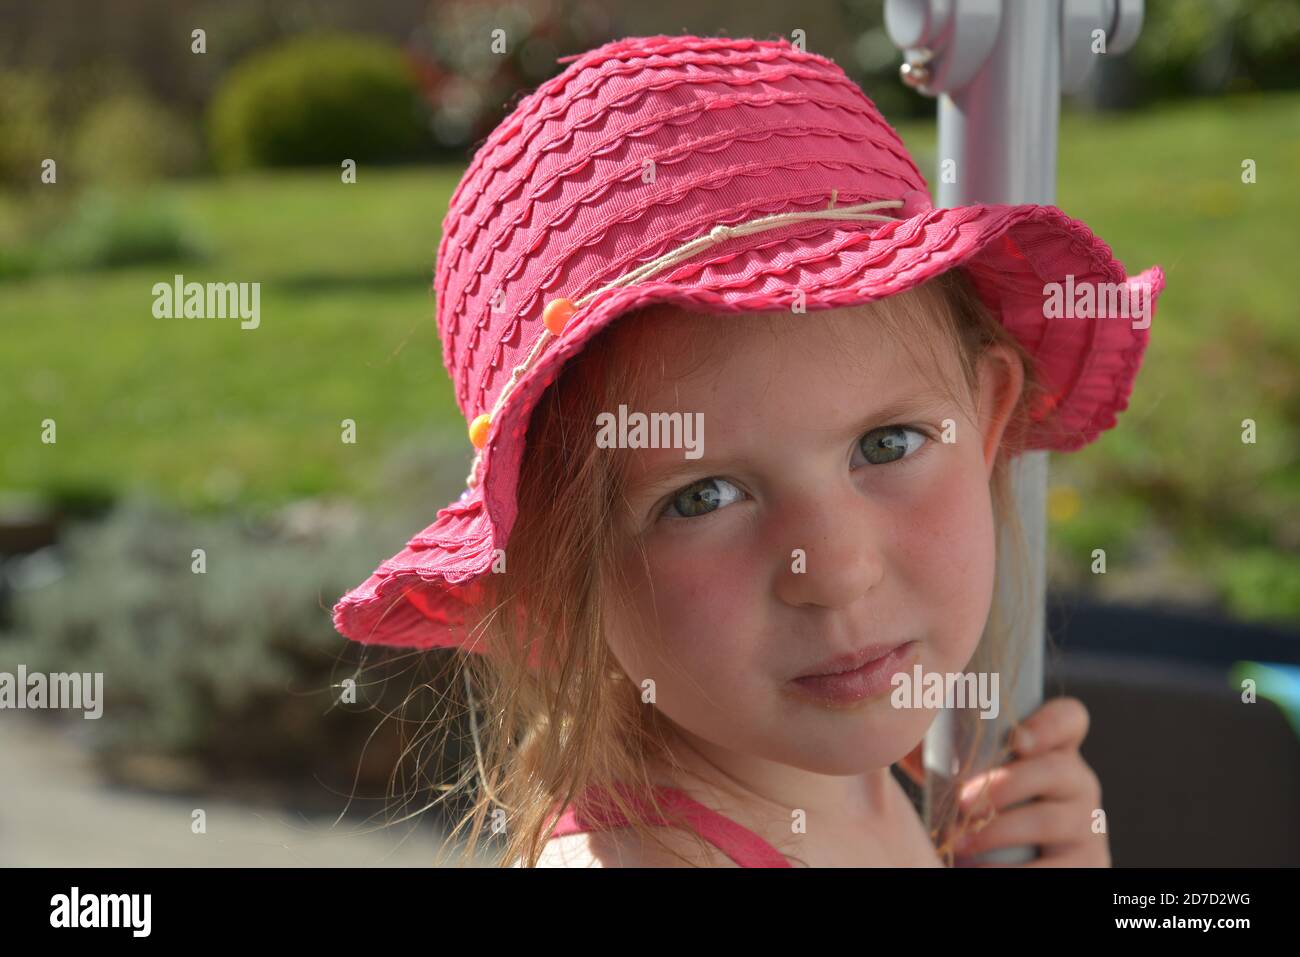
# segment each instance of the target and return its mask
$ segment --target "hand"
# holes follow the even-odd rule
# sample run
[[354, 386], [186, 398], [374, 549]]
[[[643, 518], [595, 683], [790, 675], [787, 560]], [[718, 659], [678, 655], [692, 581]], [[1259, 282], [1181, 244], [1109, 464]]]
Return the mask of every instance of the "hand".
[[[994, 848], [1027, 844], [1040, 845], [1040, 857], [1022, 864], [976, 863], [982, 867], [1026, 866], [1031, 867], [1110, 867], [1111, 863], [1107, 833], [1094, 833], [1094, 819], [1101, 806], [1101, 789], [1098, 777], [1078, 751], [1089, 727], [1089, 714], [1080, 700], [1070, 697], [1052, 698], [1014, 728], [1010, 743], [1016, 759], [966, 781], [961, 791], [960, 807], [968, 819], [977, 823], [966, 830], [966, 840], [956, 845], [957, 856], [966, 857]], [[1031, 799], [1035, 799], [1019, 807], [1010, 807]]]

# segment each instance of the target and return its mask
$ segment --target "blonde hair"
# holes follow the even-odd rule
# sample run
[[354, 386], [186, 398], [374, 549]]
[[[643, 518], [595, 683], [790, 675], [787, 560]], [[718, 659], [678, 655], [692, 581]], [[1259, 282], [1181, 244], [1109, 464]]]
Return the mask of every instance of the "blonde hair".
[[[445, 667], [439, 684], [443, 713], [433, 718], [446, 740], [454, 730], [468, 730], [473, 754], [437, 801], [459, 801], [463, 807], [445, 847], [461, 846], [463, 863], [481, 863], [479, 843], [485, 836], [496, 852], [492, 864], [534, 866], [551, 832], [558, 809], [579, 801], [594, 785], [642, 836], [688, 864], [693, 862], [667, 846], [657, 825], [613, 786], [625, 783], [641, 794], [655, 817], [673, 817], [655, 798], [648, 761], [665, 755], [665, 726], [657, 708], [641, 704], [640, 689], [625, 678], [604, 636], [626, 587], [618, 569], [625, 476], [619, 458], [596, 446], [590, 431], [597, 415], [629, 400], [656, 377], [669, 336], [656, 337], [654, 350], [640, 347], [664, 307], [652, 306], [618, 318], [569, 361], [532, 412], [518, 485], [519, 513], [508, 544], [508, 574], [483, 576], [482, 612], [473, 623], [472, 641], [483, 653], [433, 651]], [[1037, 388], [1031, 358], [981, 302], [961, 270], [952, 270], [907, 292], [856, 307], [912, 349], [929, 338], [915, 334], [922, 324], [937, 329], [959, 358], [969, 394], [977, 395], [979, 359], [992, 345], [1005, 344], [1019, 357], [1025, 372], [1025, 387], [1003, 437], [989, 486], [997, 528], [1008, 530], [1013, 554], [999, 556], [1000, 573], [1024, 581], [1024, 547], [1009, 484], [1008, 461], [1022, 440], [1025, 416]], [[1005, 645], [1019, 607], [1001, 607], [998, 588], [980, 650], [992, 671], [1016, 664]], [[936, 842], [958, 822], [955, 807], [940, 808], [931, 835]], [[706, 360], [712, 337], [690, 336], [675, 345]]]

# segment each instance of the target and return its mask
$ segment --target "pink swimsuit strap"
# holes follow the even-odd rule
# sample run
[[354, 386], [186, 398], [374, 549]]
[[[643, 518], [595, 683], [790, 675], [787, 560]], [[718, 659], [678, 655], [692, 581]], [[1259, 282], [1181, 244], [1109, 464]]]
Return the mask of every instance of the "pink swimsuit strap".
[[[656, 785], [661, 804], [665, 809], [682, 812], [674, 822], [655, 814], [649, 804], [634, 793], [625, 785], [616, 785], [628, 800], [643, 811], [652, 825], [684, 823], [741, 867], [791, 867], [786, 857], [755, 833], [697, 801], [680, 789]], [[627, 826], [628, 820], [615, 807], [603, 807], [581, 812], [571, 805], [560, 815], [552, 837]]]

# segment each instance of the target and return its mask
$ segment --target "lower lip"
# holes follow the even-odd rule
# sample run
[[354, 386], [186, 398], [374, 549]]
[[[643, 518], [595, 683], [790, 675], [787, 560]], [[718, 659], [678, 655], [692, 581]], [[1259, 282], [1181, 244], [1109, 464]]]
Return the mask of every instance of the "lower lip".
[[899, 671], [913, 652], [916, 642], [911, 640], [883, 657], [867, 663], [855, 670], [837, 674], [800, 677], [790, 683], [802, 692], [823, 702], [846, 703], [860, 700], [883, 692], [891, 686], [893, 675]]

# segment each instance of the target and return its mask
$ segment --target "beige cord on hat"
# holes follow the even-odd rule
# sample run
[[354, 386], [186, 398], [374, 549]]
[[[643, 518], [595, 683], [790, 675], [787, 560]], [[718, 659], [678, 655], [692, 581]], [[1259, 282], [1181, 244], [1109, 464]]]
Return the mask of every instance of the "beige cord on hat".
[[466, 484], [472, 489], [479, 480], [478, 474], [491, 421], [521, 377], [532, 365], [551, 339], [558, 337], [573, 314], [601, 293], [645, 279], [681, 262], [701, 251], [734, 237], [749, 235], [799, 221], [815, 219], [896, 221], [896, 217], [876, 214], [872, 210], [904, 207], [904, 200], [885, 200], [835, 208], [838, 191], [834, 189], [827, 209], [811, 210], [774, 214], [733, 225], [716, 225], [708, 232], [619, 277], [602, 287], [573, 300], [558, 298], [548, 303], [543, 312], [544, 329], [525, 360], [513, 368], [510, 378], [498, 396], [490, 412], [477, 416], [469, 426], [469, 437], [477, 450]]

